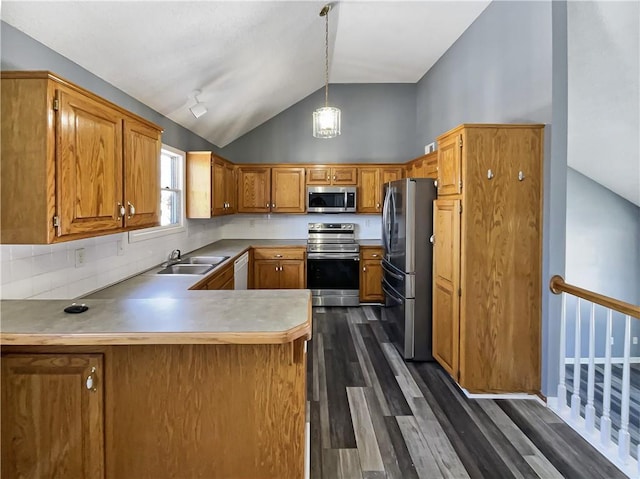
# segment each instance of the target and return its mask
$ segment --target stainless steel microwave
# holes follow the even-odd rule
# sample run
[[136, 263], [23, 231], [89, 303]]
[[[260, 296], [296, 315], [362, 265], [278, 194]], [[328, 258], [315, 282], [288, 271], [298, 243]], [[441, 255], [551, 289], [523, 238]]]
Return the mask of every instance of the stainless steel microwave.
[[316, 186], [307, 186], [307, 212], [312, 213], [339, 213], [356, 212], [356, 204], [357, 190], [356, 186], [348, 187]]

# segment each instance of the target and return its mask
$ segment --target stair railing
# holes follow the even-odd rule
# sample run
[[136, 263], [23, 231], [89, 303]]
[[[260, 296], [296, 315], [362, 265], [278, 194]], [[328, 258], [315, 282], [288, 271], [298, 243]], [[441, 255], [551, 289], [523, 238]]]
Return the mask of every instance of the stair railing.
[[[629, 477], [640, 478], [640, 446], [637, 439], [640, 435], [640, 430], [633, 441], [630, 431], [631, 387], [631, 337], [632, 321], [640, 320], [640, 306], [621, 301], [566, 283], [561, 276], [556, 275], [550, 279], [550, 288], [553, 293], [562, 295], [562, 306], [560, 336], [560, 355], [559, 378], [556, 401], [548, 401], [551, 408]], [[623, 357], [612, 358], [612, 337], [614, 325], [624, 321], [624, 338]], [[604, 344], [599, 344], [601, 350], [604, 345], [604, 357], [596, 357], [596, 318], [605, 313], [605, 325]], [[622, 364], [622, 375], [620, 393], [612, 393], [612, 364]], [[596, 360], [604, 368], [602, 389], [596, 402]], [[575, 323], [572, 331], [567, 331], [568, 323], [567, 319], [568, 299], [575, 302]], [[585, 339], [582, 330], [582, 309], [589, 309], [588, 333]], [[573, 358], [567, 358], [567, 332], [573, 332]], [[582, 394], [582, 366], [587, 363], [586, 401]], [[636, 398], [633, 411], [636, 418], [640, 415], [640, 398]], [[588, 356], [584, 359], [582, 354], [583, 342], [588, 344]], [[568, 384], [566, 374], [572, 361], [572, 378]], [[621, 410], [612, 415], [612, 398]], [[631, 443], [636, 442], [634, 459], [631, 449]], [[568, 397], [568, 386], [571, 390]], [[634, 358], [637, 363], [640, 358]]]

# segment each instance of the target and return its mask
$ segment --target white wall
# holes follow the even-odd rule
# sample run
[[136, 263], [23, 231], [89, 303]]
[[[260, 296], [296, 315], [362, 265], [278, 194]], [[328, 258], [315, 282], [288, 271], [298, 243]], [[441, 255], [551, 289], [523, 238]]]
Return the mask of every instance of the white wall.
[[[178, 247], [184, 254], [221, 239], [241, 238], [246, 239], [306, 239], [308, 222], [353, 222], [358, 224], [357, 234], [360, 239], [380, 239], [381, 225], [379, 215], [236, 215], [210, 220], [187, 221], [187, 232], [128, 244], [128, 233], [123, 233], [51, 245], [0, 245], [0, 299], [72, 299], [120, 281], [157, 265], [165, 260], [170, 251]], [[85, 265], [75, 268], [75, 250], [79, 248], [85, 248]], [[118, 241], [123, 243], [123, 255], [118, 255]]]

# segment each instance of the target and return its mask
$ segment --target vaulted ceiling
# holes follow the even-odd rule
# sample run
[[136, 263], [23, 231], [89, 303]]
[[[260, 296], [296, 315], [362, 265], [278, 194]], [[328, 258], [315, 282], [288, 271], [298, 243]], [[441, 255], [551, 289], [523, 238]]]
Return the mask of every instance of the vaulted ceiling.
[[[1, 19], [27, 34], [169, 118], [220, 147], [224, 146], [324, 86], [324, 56], [325, 22], [318, 14], [326, 1], [139, 1], [135, 2], [109, 1], [2, 1]], [[334, 3], [329, 15], [330, 83], [416, 83], [488, 5], [488, 1], [365, 1], [344, 0]], [[189, 96], [195, 90], [201, 90], [198, 98], [209, 110], [197, 120], [189, 111], [194, 102]]]

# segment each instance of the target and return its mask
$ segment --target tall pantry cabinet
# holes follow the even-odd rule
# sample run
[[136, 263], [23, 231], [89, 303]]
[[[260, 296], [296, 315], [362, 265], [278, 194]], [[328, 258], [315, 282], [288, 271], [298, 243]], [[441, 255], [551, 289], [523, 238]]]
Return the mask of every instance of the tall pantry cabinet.
[[541, 181], [542, 175], [543, 125], [483, 125], [465, 124], [438, 137], [438, 197], [434, 206], [434, 237], [433, 348], [435, 359], [469, 392], [538, 392], [540, 388], [541, 260]]

